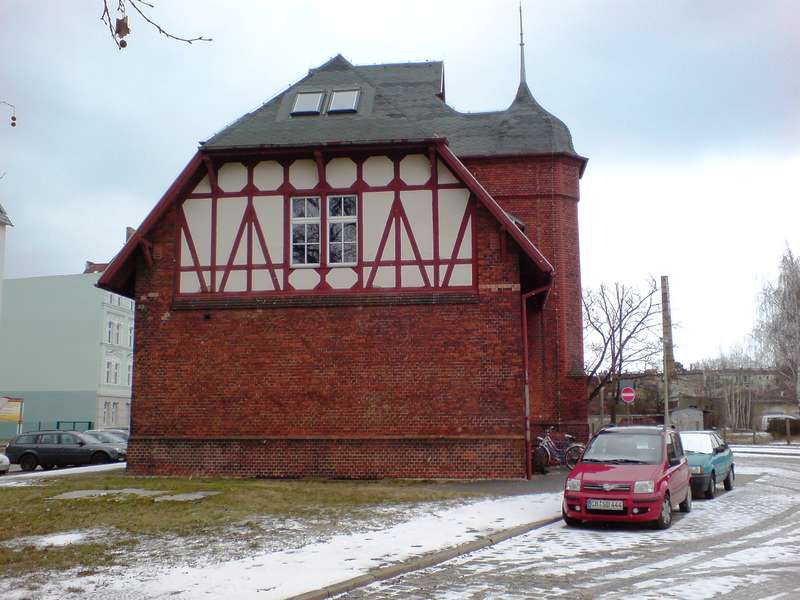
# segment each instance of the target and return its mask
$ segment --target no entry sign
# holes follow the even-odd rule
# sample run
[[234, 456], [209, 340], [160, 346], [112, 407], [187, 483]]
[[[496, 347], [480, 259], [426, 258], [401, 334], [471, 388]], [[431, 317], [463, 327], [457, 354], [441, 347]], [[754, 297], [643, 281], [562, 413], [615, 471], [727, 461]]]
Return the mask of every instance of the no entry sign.
[[632, 404], [634, 402], [636, 394], [634, 389], [630, 387], [623, 388], [621, 393], [621, 397], [624, 403], [628, 404]]

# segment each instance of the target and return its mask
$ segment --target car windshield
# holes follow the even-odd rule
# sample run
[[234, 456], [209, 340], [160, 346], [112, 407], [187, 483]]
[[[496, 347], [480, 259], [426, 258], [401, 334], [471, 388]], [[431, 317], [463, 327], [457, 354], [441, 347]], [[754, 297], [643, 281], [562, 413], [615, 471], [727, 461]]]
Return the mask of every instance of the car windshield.
[[81, 435], [87, 443], [93, 444], [104, 443], [100, 438], [96, 437], [92, 434], [91, 434], [84, 432]]
[[582, 458], [582, 462], [594, 462], [612, 464], [658, 464], [662, 462], [662, 436], [658, 433], [623, 433], [616, 431], [604, 431], [599, 434], [591, 441]]
[[102, 442], [114, 444], [123, 444], [127, 442], [121, 437], [109, 432], [93, 431], [88, 434]]
[[680, 434], [685, 453], [695, 453], [712, 454], [713, 452], [714, 446], [711, 435], [704, 433], [688, 433], [684, 432]]

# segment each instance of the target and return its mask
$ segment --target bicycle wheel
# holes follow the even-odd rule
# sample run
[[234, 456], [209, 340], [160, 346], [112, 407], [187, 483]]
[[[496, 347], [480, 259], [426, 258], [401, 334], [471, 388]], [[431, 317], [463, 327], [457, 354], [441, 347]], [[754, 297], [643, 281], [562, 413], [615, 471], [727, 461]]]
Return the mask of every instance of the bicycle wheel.
[[574, 444], [566, 449], [564, 458], [566, 466], [570, 469], [574, 468], [582, 456], [585, 449], [582, 445], [578, 444]]
[[534, 452], [533, 457], [533, 469], [534, 473], [546, 474], [548, 471], [548, 467], [550, 463], [550, 454], [546, 447], [542, 446], [538, 446]]

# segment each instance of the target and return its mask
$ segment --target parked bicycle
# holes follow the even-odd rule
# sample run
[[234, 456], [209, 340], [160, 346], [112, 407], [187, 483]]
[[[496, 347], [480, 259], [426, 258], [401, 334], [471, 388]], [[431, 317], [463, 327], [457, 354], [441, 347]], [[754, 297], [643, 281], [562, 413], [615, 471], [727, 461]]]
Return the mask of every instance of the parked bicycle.
[[546, 473], [549, 466], [554, 465], [558, 466], [563, 465], [571, 469], [575, 466], [582, 456], [585, 449], [585, 445], [575, 441], [575, 437], [569, 434], [565, 434], [566, 445], [561, 442], [560, 446], [552, 439], [551, 434], [555, 427], [552, 426], [545, 429], [545, 436], [537, 436], [539, 443], [533, 454], [533, 472]]

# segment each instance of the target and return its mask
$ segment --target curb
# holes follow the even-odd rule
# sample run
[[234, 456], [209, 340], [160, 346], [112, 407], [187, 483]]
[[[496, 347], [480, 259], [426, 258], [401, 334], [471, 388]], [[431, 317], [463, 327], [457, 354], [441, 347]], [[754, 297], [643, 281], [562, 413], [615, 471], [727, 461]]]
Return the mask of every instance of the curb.
[[367, 574], [359, 576], [337, 583], [287, 598], [286, 600], [320, 600], [330, 598], [381, 581], [436, 565], [466, 554], [494, 545], [511, 538], [562, 520], [560, 516], [525, 524], [502, 530], [466, 543], [445, 549], [417, 558], [411, 558], [399, 564], [377, 569]]

